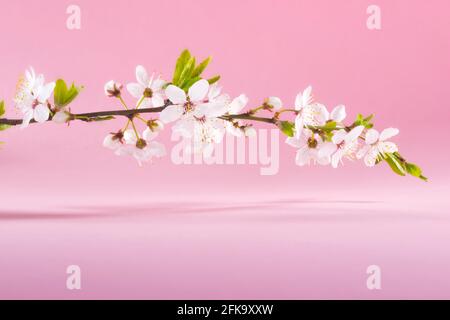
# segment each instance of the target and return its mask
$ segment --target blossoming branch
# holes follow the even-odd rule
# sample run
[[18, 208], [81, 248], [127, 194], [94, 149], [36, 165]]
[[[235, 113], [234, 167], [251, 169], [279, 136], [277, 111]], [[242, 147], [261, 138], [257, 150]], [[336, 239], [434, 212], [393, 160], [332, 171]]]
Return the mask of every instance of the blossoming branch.
[[[120, 110], [102, 111], [75, 114], [68, 108], [83, 88], [72, 84], [69, 88], [63, 79], [46, 83], [44, 76], [30, 68], [19, 82], [16, 95], [14, 99], [15, 105], [22, 115], [22, 119], [1, 118], [5, 113], [4, 101], [0, 103], [0, 131], [15, 126], [25, 128], [32, 124], [50, 121], [63, 124], [73, 121], [93, 122], [110, 120], [120, 117], [126, 118], [123, 125], [116, 131], [106, 135], [103, 145], [119, 156], [133, 156], [140, 164], [165, 155], [165, 146], [156, 140], [159, 134], [168, 124], [172, 124], [172, 132], [179, 135], [189, 142], [185, 144], [186, 152], [201, 153], [205, 157], [212, 157], [215, 144], [221, 143], [226, 132], [238, 137], [246, 137], [256, 135], [254, 124], [260, 122], [272, 124], [277, 127], [287, 136], [286, 143], [297, 149], [295, 161], [298, 166], [309, 164], [330, 165], [335, 168], [342, 164], [344, 159], [363, 159], [366, 166], [371, 167], [385, 161], [393, 171], [401, 176], [410, 175], [426, 180], [418, 166], [405, 160], [399, 153], [397, 145], [389, 140], [399, 133], [399, 129], [387, 128], [380, 132], [373, 128], [372, 115], [365, 117], [359, 114], [353, 122], [345, 125], [346, 113], [345, 106], [340, 105], [329, 111], [324, 105], [314, 101], [311, 86], [296, 96], [294, 107], [285, 107], [280, 98], [273, 96], [267, 98], [257, 107], [247, 109], [248, 97], [243, 94], [233, 99], [228, 95], [223, 93], [218, 85], [219, 75], [205, 80], [202, 75], [210, 61], [210, 57], [198, 64], [189, 51], [185, 50], [178, 58], [172, 80], [166, 81], [156, 74], [149, 75], [143, 66], [136, 66], [136, 82], [126, 84], [126, 90], [134, 99], [134, 104], [128, 104], [124, 98], [124, 87], [119, 83], [112, 80], [107, 82], [104, 87], [105, 94], [109, 97], [116, 99], [121, 106]], [[140, 131], [141, 123], [145, 129]]]

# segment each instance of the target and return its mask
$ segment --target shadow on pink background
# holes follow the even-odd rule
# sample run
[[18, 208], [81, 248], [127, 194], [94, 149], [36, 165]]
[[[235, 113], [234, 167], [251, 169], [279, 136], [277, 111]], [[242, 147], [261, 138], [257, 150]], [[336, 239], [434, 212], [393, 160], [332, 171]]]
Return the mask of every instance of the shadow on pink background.
[[[106, 134], [123, 126], [123, 120], [95, 124], [73, 123], [67, 128], [52, 124], [31, 126], [26, 130], [13, 129], [0, 133], [0, 140], [6, 142], [0, 153], [0, 298], [450, 298], [450, 282], [446, 274], [450, 268], [449, 202], [447, 133], [450, 72], [450, 26], [448, 1], [375, 1], [382, 9], [382, 30], [373, 32], [366, 28], [366, 9], [373, 1], [356, 0], [336, 1], [163, 1], [77, 1], [82, 13], [82, 30], [69, 31], [66, 27], [66, 8], [72, 1], [2, 2], [0, 9], [5, 13], [0, 22], [2, 52], [0, 96], [9, 103], [8, 116], [18, 116], [11, 107], [17, 79], [30, 64], [49, 79], [60, 77], [85, 85], [85, 89], [71, 108], [75, 113], [120, 108], [103, 94], [103, 84], [111, 78], [124, 83], [134, 80], [134, 68], [139, 63], [170, 78], [177, 55], [186, 47], [199, 57], [214, 56], [209, 75], [221, 74], [223, 89], [233, 95], [246, 93], [254, 107], [269, 95], [279, 95], [286, 104], [292, 104], [297, 92], [312, 84], [316, 99], [330, 107], [345, 103], [351, 121], [357, 113], [374, 114], [378, 129], [393, 126], [401, 130], [395, 140], [406, 158], [421, 165], [431, 182], [395, 176], [385, 165], [369, 170], [361, 163], [347, 162], [343, 168], [297, 167], [294, 163], [294, 150], [281, 141], [280, 170], [276, 176], [261, 176], [257, 165], [202, 166], [173, 165], [169, 156], [141, 169], [132, 159], [116, 157], [100, 145]], [[81, 291], [67, 291], [65, 268], [71, 264], [80, 265], [83, 274]], [[366, 290], [366, 267], [375, 263], [382, 268], [382, 291]], [[170, 130], [165, 130], [162, 139], [170, 149]]]

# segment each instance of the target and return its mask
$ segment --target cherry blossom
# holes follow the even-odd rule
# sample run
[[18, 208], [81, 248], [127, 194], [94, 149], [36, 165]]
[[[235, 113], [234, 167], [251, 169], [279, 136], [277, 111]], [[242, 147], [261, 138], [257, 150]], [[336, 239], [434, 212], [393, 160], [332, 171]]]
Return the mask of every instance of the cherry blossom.
[[334, 168], [338, 167], [339, 163], [342, 163], [342, 159], [345, 157], [349, 159], [353, 159], [358, 147], [358, 139], [362, 133], [365, 128], [363, 125], [355, 127], [348, 132], [344, 129], [341, 129], [335, 132], [332, 138], [332, 142], [326, 142], [319, 152], [319, 157], [331, 157], [331, 164]]
[[137, 83], [131, 83], [127, 84], [127, 90], [134, 98], [139, 99], [138, 106], [140, 108], [156, 107], [160, 107], [164, 105], [163, 87], [166, 82], [159, 77], [155, 78], [155, 74], [149, 75], [144, 67], [139, 64], [136, 68], [136, 75]]
[[323, 148], [324, 144], [322, 138], [318, 134], [314, 134], [311, 130], [307, 129], [303, 129], [303, 132], [297, 137], [291, 137], [287, 138], [286, 143], [298, 149], [296, 156], [296, 165], [303, 166], [311, 163], [309, 162], [317, 163], [321, 165], [326, 165], [330, 164], [330, 156], [321, 154], [319, 151]]
[[382, 156], [386, 153], [393, 153], [399, 151], [395, 143], [387, 141], [389, 139], [395, 136], [399, 133], [399, 130], [395, 128], [387, 128], [382, 131], [381, 134], [375, 129], [369, 129], [365, 135], [365, 146], [359, 150], [357, 154], [357, 158], [360, 159], [364, 157], [365, 164], [369, 167], [373, 167], [376, 163], [380, 156]]
[[36, 75], [33, 68], [31, 68], [25, 72], [25, 78], [20, 81], [18, 85], [18, 90], [14, 102], [23, 115], [22, 129], [28, 126], [31, 120], [41, 123], [45, 122], [49, 119], [50, 111], [48, 104], [48, 100], [52, 94], [55, 87], [55, 82], [45, 83], [44, 75]]

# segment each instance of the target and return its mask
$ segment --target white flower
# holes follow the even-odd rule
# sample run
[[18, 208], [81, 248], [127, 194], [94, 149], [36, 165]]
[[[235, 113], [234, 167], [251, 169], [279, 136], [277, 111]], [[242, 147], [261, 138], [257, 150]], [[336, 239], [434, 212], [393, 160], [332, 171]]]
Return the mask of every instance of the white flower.
[[121, 91], [123, 87], [122, 84], [118, 83], [113, 80], [111, 80], [107, 82], [104, 87], [105, 94], [109, 97], [118, 97], [121, 95]]
[[203, 79], [198, 81], [191, 86], [188, 91], [188, 95], [180, 88], [174, 85], [170, 85], [166, 88], [165, 93], [167, 97], [172, 104], [165, 108], [160, 114], [160, 118], [163, 123], [169, 123], [177, 120], [181, 118], [183, 114], [192, 113], [197, 107], [201, 107], [203, 109], [202, 105], [209, 102], [206, 98], [209, 91], [209, 83]]
[[291, 137], [287, 138], [286, 143], [298, 149], [296, 156], [296, 165], [303, 166], [310, 163], [312, 161], [321, 165], [328, 165], [330, 162], [330, 156], [321, 154], [320, 151], [323, 148], [324, 144], [321, 137], [317, 134], [313, 134], [311, 130], [307, 129], [303, 129], [303, 132], [297, 137]]
[[107, 148], [115, 151], [124, 146], [125, 142], [124, 138], [124, 134], [120, 129], [118, 132], [109, 134], [105, 137], [103, 142], [103, 146]]
[[342, 162], [342, 158], [346, 157], [352, 159], [358, 147], [358, 142], [357, 140], [363, 131], [365, 127], [363, 126], [357, 126], [349, 132], [343, 129], [339, 130], [335, 132], [332, 138], [332, 142], [326, 142], [319, 152], [319, 157], [331, 157], [331, 163], [334, 168], [337, 168], [338, 164]]
[[265, 102], [265, 104], [269, 105], [274, 110], [280, 110], [282, 107], [282, 102], [280, 98], [274, 96], [270, 96], [272, 97], [267, 98]]
[[18, 109], [22, 112], [23, 116], [22, 128], [27, 127], [32, 119], [40, 123], [42, 123], [48, 120], [50, 115], [50, 111], [48, 105], [48, 100], [54, 90], [55, 82], [45, 84], [45, 80], [43, 75], [36, 75], [33, 69], [31, 68], [25, 72], [25, 79], [19, 80], [18, 89], [14, 101]]
[[310, 86], [302, 92], [297, 95], [295, 101], [295, 110], [299, 111], [295, 121], [296, 135], [297, 139], [301, 134], [304, 126], [315, 126], [313, 127], [323, 126], [329, 118], [329, 114], [325, 106], [321, 104], [317, 103], [313, 103], [312, 93], [311, 95], [312, 87]]
[[54, 122], [60, 124], [68, 123], [71, 119], [71, 114], [68, 112], [64, 110], [60, 110], [53, 115], [52, 120]]
[[145, 162], [151, 161], [153, 157], [161, 157], [165, 155], [166, 151], [164, 145], [156, 141], [152, 141], [156, 136], [152, 134], [149, 134], [148, 130], [143, 132], [143, 138], [137, 138], [135, 133], [132, 129], [127, 129], [123, 134], [123, 139], [125, 143], [121, 145], [116, 144], [114, 147], [116, 147], [115, 152], [118, 156], [126, 155], [133, 156], [138, 162], [140, 166]]
[[365, 136], [365, 146], [357, 152], [357, 158], [360, 159], [364, 157], [364, 161], [367, 166], [372, 167], [376, 164], [378, 157], [386, 153], [393, 153], [398, 151], [396, 144], [392, 142], [385, 141], [395, 136], [399, 133], [399, 130], [395, 128], [387, 128], [380, 133], [374, 129], [369, 129]]
[[135, 98], [141, 100], [139, 107], [142, 108], [155, 107], [160, 107], [164, 105], [163, 88], [165, 81], [159, 78], [154, 79], [155, 75], [153, 73], [150, 77], [146, 70], [143, 66], [140, 65], [136, 67], [136, 75], [137, 83], [128, 83], [127, 88], [128, 92]]

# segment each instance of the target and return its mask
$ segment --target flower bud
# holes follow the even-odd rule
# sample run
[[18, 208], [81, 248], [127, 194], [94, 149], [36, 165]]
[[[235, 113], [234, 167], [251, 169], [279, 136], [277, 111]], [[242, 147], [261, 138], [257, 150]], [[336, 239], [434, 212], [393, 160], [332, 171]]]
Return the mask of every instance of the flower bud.
[[244, 133], [246, 137], [252, 137], [256, 136], [257, 132], [256, 133], [256, 129], [255, 129], [251, 126], [246, 126], [244, 129]]
[[153, 132], [159, 132], [163, 130], [164, 126], [164, 125], [160, 120], [152, 119], [150, 120], [148, 120], [147, 123], [148, 128]]
[[139, 149], [143, 149], [147, 146], [147, 142], [143, 139], [138, 139], [136, 143], [136, 147]]
[[61, 124], [68, 123], [71, 119], [71, 115], [69, 112], [62, 110], [57, 112], [56, 112], [52, 118], [52, 121], [56, 123]]
[[121, 95], [121, 91], [123, 87], [121, 84], [114, 82], [116, 81], [110, 80], [112, 81], [107, 82], [104, 87], [105, 94], [109, 97], [118, 97]]
[[275, 110], [278, 110], [282, 108], [282, 102], [280, 98], [272, 96], [266, 99], [265, 104], [266, 104]]

